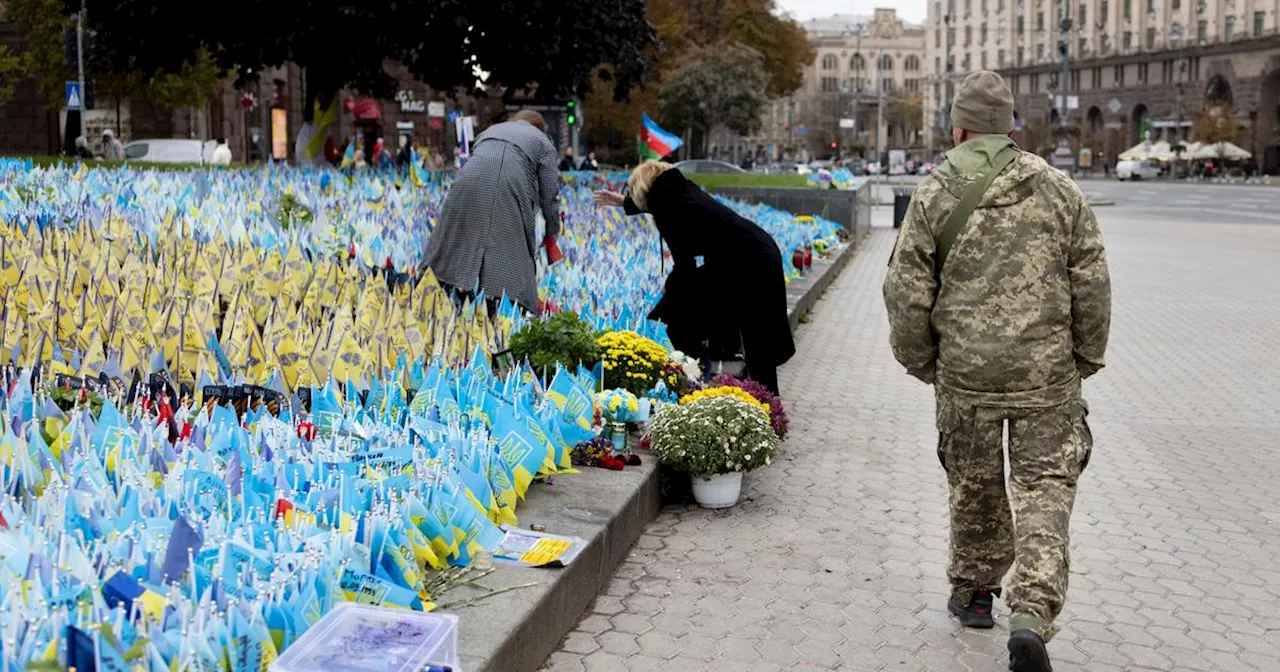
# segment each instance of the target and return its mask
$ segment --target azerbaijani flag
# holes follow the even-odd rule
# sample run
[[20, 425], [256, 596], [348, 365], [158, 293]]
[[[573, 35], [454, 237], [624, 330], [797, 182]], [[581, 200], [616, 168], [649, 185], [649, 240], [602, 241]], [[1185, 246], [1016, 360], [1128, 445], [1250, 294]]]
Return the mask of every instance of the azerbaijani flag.
[[642, 111], [642, 126], [640, 134], [639, 154], [642, 159], [652, 159], [659, 160], [677, 150], [683, 143], [679, 137], [663, 129]]

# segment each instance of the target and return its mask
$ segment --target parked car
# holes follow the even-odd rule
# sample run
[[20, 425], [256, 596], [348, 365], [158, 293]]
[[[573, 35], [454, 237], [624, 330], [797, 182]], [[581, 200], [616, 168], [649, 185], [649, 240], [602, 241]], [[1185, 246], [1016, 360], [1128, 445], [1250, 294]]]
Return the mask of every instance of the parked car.
[[1144, 160], [1142, 161], [1122, 161], [1118, 162], [1115, 170], [1116, 179], [1125, 180], [1155, 179], [1159, 177], [1161, 169], [1158, 161], [1152, 160]]
[[129, 142], [124, 148], [125, 159], [129, 161], [157, 163], [182, 163], [205, 164], [210, 162], [216, 143], [212, 141], [205, 142], [191, 139], [143, 139]]
[[676, 163], [672, 166], [686, 174], [697, 173], [746, 173], [747, 171], [738, 166], [728, 162], [713, 160], [701, 159], [699, 160], [687, 160]]

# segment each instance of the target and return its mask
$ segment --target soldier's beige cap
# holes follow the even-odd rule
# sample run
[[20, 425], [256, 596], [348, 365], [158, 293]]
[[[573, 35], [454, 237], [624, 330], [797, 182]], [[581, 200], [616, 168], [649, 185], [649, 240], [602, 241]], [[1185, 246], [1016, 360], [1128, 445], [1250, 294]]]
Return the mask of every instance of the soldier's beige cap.
[[951, 110], [951, 120], [954, 127], [977, 133], [996, 134], [1007, 134], [1014, 129], [1013, 110], [1014, 106], [1012, 94], [1008, 86], [1000, 75], [992, 71], [982, 70], [968, 75], [959, 88], [954, 98]]

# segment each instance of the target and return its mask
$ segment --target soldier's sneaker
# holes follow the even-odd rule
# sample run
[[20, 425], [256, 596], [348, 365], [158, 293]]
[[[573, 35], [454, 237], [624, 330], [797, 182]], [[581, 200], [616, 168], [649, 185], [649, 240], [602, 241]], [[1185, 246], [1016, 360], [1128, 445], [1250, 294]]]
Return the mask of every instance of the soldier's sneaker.
[[1044, 641], [1039, 635], [1028, 629], [1018, 629], [1011, 633], [1008, 643], [1010, 655], [1009, 671], [1014, 672], [1053, 672]]
[[962, 625], [970, 628], [989, 629], [994, 627], [993, 603], [994, 597], [999, 595], [1000, 589], [979, 589], [973, 592], [968, 603], [963, 605], [954, 595], [949, 599], [948, 610], [957, 617]]

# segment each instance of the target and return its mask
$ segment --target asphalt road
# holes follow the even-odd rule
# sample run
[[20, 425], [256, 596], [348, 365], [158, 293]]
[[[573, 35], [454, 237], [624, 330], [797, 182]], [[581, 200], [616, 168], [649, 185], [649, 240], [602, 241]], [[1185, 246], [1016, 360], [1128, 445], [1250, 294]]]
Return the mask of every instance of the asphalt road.
[[1114, 201], [1115, 214], [1143, 220], [1173, 220], [1182, 222], [1280, 224], [1280, 186], [1251, 186], [1173, 182], [1122, 182], [1114, 180], [1091, 179], [1078, 181], [1081, 189], [1092, 198]]

